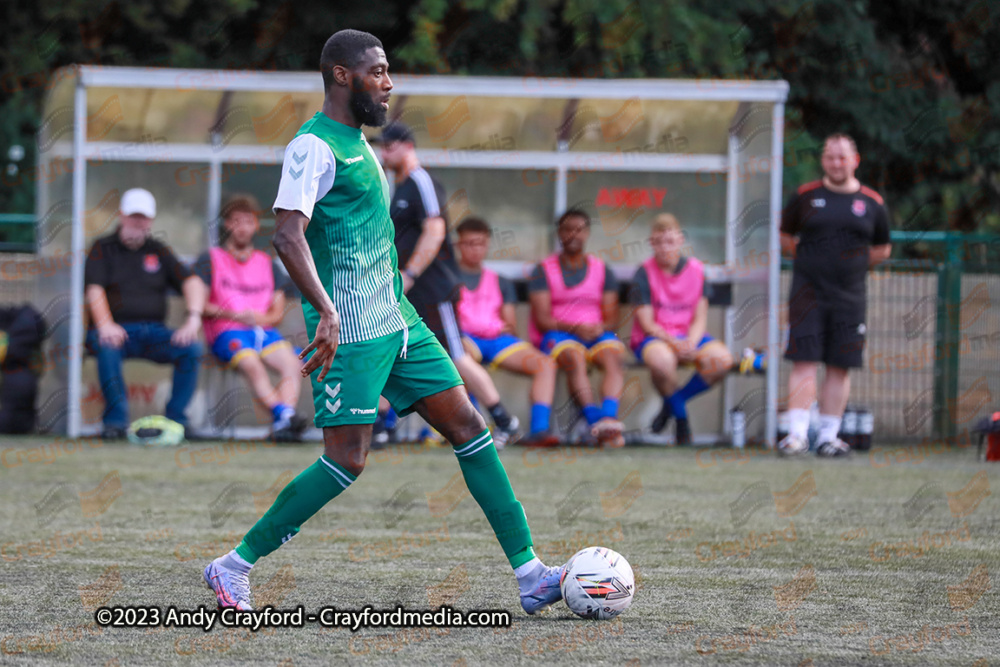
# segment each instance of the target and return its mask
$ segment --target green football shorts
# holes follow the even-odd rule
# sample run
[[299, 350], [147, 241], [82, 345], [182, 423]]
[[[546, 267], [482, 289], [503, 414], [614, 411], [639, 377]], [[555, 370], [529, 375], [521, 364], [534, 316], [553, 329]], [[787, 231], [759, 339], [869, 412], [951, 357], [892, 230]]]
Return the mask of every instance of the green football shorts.
[[323, 382], [317, 382], [319, 368], [311, 374], [315, 411], [314, 425], [321, 428], [353, 424], [372, 424], [377, 416], [380, 395], [384, 396], [401, 416], [412, 412], [414, 404], [420, 399], [463, 384], [452, 360], [424, 322], [419, 320], [410, 326], [406, 354], [402, 357], [404, 334], [402, 330], [376, 339], [338, 346], [335, 358]]

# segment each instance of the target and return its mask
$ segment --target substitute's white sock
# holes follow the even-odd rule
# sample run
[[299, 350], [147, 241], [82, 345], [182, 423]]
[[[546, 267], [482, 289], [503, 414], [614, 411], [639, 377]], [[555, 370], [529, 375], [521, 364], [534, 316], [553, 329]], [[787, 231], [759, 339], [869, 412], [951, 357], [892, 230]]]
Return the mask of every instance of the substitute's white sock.
[[840, 429], [842, 419], [840, 416], [820, 414], [820, 426], [818, 438], [819, 443], [831, 442], [836, 439]]
[[807, 409], [788, 409], [789, 429], [789, 434], [803, 440], [807, 440], [810, 418], [810, 411]]

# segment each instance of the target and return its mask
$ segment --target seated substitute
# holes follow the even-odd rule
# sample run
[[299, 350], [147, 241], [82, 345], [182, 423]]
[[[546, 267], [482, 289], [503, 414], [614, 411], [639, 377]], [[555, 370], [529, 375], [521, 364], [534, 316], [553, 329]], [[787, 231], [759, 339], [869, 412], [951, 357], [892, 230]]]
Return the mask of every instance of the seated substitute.
[[457, 311], [459, 327], [463, 333], [467, 351], [479, 363], [532, 377], [531, 396], [532, 405], [530, 435], [520, 443], [530, 446], [555, 446], [560, 440], [550, 432], [550, 420], [557, 370], [553, 360], [516, 336], [515, 291], [513, 282], [482, 266], [488, 250], [492, 233], [489, 224], [478, 218], [468, 217], [457, 227], [459, 251], [459, 277], [462, 283]]
[[[618, 283], [613, 274], [599, 258], [584, 252], [592, 224], [589, 215], [581, 209], [569, 209], [557, 220], [557, 233], [562, 250], [549, 256], [534, 269], [529, 284], [532, 319], [528, 326], [532, 342], [555, 360], [559, 367], [566, 372], [570, 395], [580, 408], [599, 444], [616, 447], [624, 446], [623, 425], [616, 417], [624, 382], [624, 346], [615, 333], [606, 327], [618, 321], [619, 311]], [[603, 400], [601, 409], [594, 404], [592, 389], [587, 374], [589, 361], [603, 371], [602, 387]]]
[[[691, 444], [691, 435], [685, 402], [706, 390], [726, 376], [733, 364], [733, 359], [726, 346], [705, 333], [708, 307], [703, 265], [697, 258], [682, 255], [681, 251], [685, 238], [679, 222], [671, 213], [657, 215], [652, 224], [650, 242], [654, 254], [635, 273], [632, 300], [636, 307], [630, 345], [637, 358], [649, 367], [654, 386], [663, 397], [663, 407], [652, 423], [653, 432], [660, 433], [672, 417], [676, 419], [676, 443], [681, 446]], [[677, 369], [679, 364], [694, 364], [696, 371], [684, 387], [678, 390]]]
[[[105, 403], [102, 438], [110, 440], [125, 439], [129, 420], [126, 386], [122, 374], [122, 361], [126, 358], [139, 358], [174, 366], [171, 396], [164, 411], [166, 417], [184, 426], [189, 434], [186, 409], [195, 392], [202, 347], [197, 339], [205, 298], [204, 285], [175, 256], [169, 247], [151, 237], [150, 232], [156, 213], [155, 197], [146, 189], [134, 188], [123, 193], [119, 209], [120, 224], [114, 232], [95, 241], [88, 254], [85, 265], [85, 295], [91, 317], [91, 325], [86, 334], [86, 347], [97, 359], [99, 380]], [[184, 295], [188, 315], [183, 326], [174, 332], [163, 324], [167, 313], [167, 292], [171, 287]]]
[[[253, 240], [260, 226], [259, 217], [260, 206], [253, 196], [239, 194], [229, 198], [222, 210], [222, 245], [201, 255], [196, 262], [195, 271], [208, 288], [208, 298], [203, 315], [203, 326], [207, 343], [213, 355], [239, 372], [247, 383], [255, 399], [268, 408], [272, 415], [272, 438], [282, 441], [298, 441], [308, 422], [295, 414], [300, 390], [302, 364], [290, 345], [275, 328], [284, 317], [286, 305], [286, 292], [292, 285], [266, 253], [254, 249]], [[281, 376], [277, 388], [273, 387], [268, 376], [269, 367]]]

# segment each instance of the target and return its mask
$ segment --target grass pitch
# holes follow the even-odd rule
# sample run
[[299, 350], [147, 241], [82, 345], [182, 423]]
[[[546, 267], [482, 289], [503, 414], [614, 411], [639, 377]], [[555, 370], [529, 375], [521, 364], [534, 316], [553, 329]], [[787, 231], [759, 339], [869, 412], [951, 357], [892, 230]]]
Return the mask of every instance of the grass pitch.
[[372, 454], [360, 481], [305, 525], [301, 534], [254, 568], [255, 602], [283, 608], [437, 607], [510, 610], [515, 621], [510, 629], [323, 629], [316, 626], [258, 632], [230, 629], [98, 629], [92, 611], [102, 605], [214, 606], [214, 597], [200, 582], [203, 565], [238, 541], [285, 483], [319, 456], [319, 446], [266, 447], [259, 443], [199, 443], [171, 450], [5, 438], [0, 469], [0, 663], [149, 664], [552, 664], [981, 665], [1000, 656], [1000, 606], [993, 581], [1000, 572], [1000, 526], [994, 472], [968, 449], [947, 451], [883, 450], [841, 461], [736, 454], [730, 450], [629, 449], [618, 451], [508, 449], [500, 454], [530, 521], [537, 549], [547, 564], [561, 563], [583, 546], [602, 544], [625, 554], [637, 572], [638, 589], [632, 608], [613, 623], [577, 620], [561, 603], [537, 618], [520, 610], [515, 580], [477, 504], [469, 497], [451, 450], [404, 446]]

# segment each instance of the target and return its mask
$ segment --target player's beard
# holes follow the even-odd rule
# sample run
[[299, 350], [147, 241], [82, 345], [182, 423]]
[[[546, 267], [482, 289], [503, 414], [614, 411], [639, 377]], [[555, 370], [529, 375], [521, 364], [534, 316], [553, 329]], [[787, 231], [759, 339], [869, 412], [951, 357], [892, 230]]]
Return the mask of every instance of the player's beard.
[[349, 105], [355, 120], [364, 125], [376, 127], [381, 127], [386, 123], [388, 110], [374, 100], [372, 95], [359, 86], [359, 79], [355, 78], [352, 82]]

